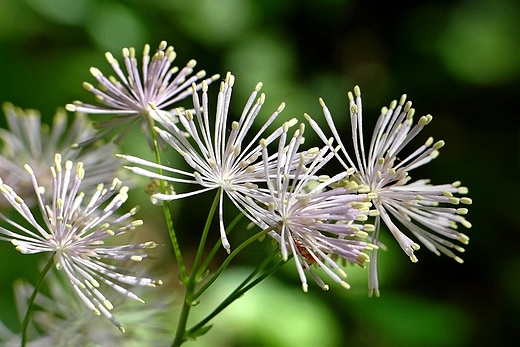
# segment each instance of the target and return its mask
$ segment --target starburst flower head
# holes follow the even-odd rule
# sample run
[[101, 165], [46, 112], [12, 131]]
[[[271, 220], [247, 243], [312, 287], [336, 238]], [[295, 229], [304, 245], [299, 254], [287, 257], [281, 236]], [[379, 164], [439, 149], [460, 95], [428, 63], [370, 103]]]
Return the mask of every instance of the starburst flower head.
[[[429, 138], [424, 144], [407, 156], [401, 152], [432, 119], [431, 115], [422, 116], [414, 126], [413, 117], [415, 112], [410, 101], [406, 102], [406, 95], [402, 96], [399, 101], [395, 100], [387, 107], [383, 107], [375, 127], [368, 151], [366, 151], [364, 141], [361, 96], [360, 88], [356, 86], [353, 93], [349, 92], [351, 126], [355, 157], [350, 157], [333, 122], [331, 114], [324, 102], [320, 99], [325, 117], [335, 139], [339, 142], [341, 150], [340, 160], [349, 176], [346, 184], [354, 185], [359, 193], [367, 193], [378, 212], [375, 220], [376, 230], [373, 241], [378, 244], [381, 222], [385, 224], [403, 250], [414, 263], [418, 260], [414, 253], [420, 246], [403, 232], [402, 227], [406, 228], [409, 232], [431, 251], [438, 255], [444, 253], [462, 264], [462, 259], [451, 250], [463, 252], [463, 248], [452, 241], [468, 244], [469, 238], [458, 230], [459, 225], [469, 228], [471, 224], [462, 216], [468, 213], [467, 208], [458, 208], [460, 204], [466, 205], [472, 202], [469, 197], [455, 197], [456, 194], [467, 194], [468, 190], [457, 181], [451, 184], [433, 185], [426, 179], [411, 181], [410, 171], [429, 162], [438, 156], [440, 148], [444, 145], [443, 141], [434, 142], [433, 138]], [[370, 293], [379, 295], [377, 271], [377, 250], [371, 253], [369, 284]], [[325, 142], [326, 137], [315, 121], [310, 120], [313, 127]]]
[[[289, 254], [293, 255], [303, 290], [307, 291], [308, 287], [306, 275], [306, 270], [324, 291], [329, 288], [313, 269], [313, 266], [320, 268], [333, 280], [348, 289], [349, 285], [342, 279], [347, 276], [336, 261], [337, 257], [362, 267], [369, 258], [365, 252], [377, 246], [364, 242], [368, 231], [373, 231], [373, 225], [359, 223], [366, 221], [370, 203], [365, 194], [351, 194], [343, 187], [331, 189], [330, 186], [342, 179], [346, 174], [342, 173], [333, 177], [319, 176], [318, 171], [330, 160], [334, 157], [334, 153], [329, 151], [330, 143], [321, 149], [312, 149], [306, 152], [298, 152], [303, 133], [303, 125], [286, 145], [287, 131], [281, 135], [277, 155], [276, 172], [274, 176], [266, 170], [266, 174], [273, 178], [268, 183], [268, 193], [263, 197], [257, 197], [256, 201], [250, 200], [249, 208], [255, 224], [264, 229], [270, 228], [275, 229], [269, 233], [279, 243], [282, 258], [287, 261]], [[262, 156], [265, 163], [264, 168], [268, 166], [269, 157], [266, 141], [260, 140], [263, 151]]]
[[[229, 252], [230, 246], [226, 236], [223, 218], [223, 205], [224, 195], [227, 195], [238, 209], [247, 214], [243, 207], [245, 196], [256, 194], [259, 184], [266, 181], [264, 163], [261, 159], [262, 149], [258, 143], [259, 139], [284, 108], [283, 102], [255, 135], [249, 135], [250, 130], [262, 107], [265, 97], [264, 93], [259, 94], [262, 84], [258, 84], [248, 100], [238, 121], [231, 122], [231, 131], [228, 133], [228, 114], [234, 80], [234, 76], [228, 73], [225, 80], [221, 84], [217, 102], [216, 115], [211, 116], [208, 105], [208, 85], [202, 82], [202, 97], [198, 95], [195, 85], [192, 89], [194, 106], [194, 113], [188, 110], [179, 114], [179, 124], [172, 121], [158, 113], [159, 121], [163, 128], [156, 127], [155, 129], [162, 139], [178, 152], [195, 172], [160, 165], [131, 156], [123, 155], [119, 156], [133, 163], [159, 169], [172, 174], [173, 176], [162, 175], [149, 170], [134, 166], [126, 168], [137, 174], [176, 183], [185, 183], [197, 185], [198, 189], [178, 194], [155, 194], [152, 199], [164, 201], [179, 199], [220, 188], [219, 221], [223, 247]], [[273, 131], [265, 140], [269, 144], [282, 134], [284, 130], [297, 122], [293, 119]], [[268, 174], [273, 168], [274, 157], [267, 163], [269, 167]], [[214, 118], [214, 124], [210, 123]]]
[[55, 163], [51, 168], [52, 180], [52, 199], [48, 204], [45, 200], [44, 188], [39, 185], [31, 167], [26, 164], [26, 169], [30, 175], [44, 223], [40, 224], [22, 198], [9, 186], [0, 181], [0, 191], [27, 223], [27, 227], [14, 221], [0, 213], [0, 218], [10, 226], [0, 228], [0, 240], [10, 241], [22, 254], [52, 252], [56, 269], [64, 272], [74, 290], [88, 308], [98, 315], [103, 314], [123, 332], [123, 328], [110, 312], [113, 306], [100, 290], [100, 282], [126, 297], [143, 302], [140, 298], [125, 287], [129, 286], [146, 286], [153, 287], [162, 282], [135, 276], [126, 268], [110, 264], [105, 261], [128, 261], [139, 262], [150, 256], [144, 250], [157, 247], [154, 242], [117, 246], [105, 245], [105, 240], [131, 231], [142, 224], [142, 220], [128, 220], [139, 210], [135, 208], [120, 216], [115, 213], [127, 199], [128, 187], [122, 185], [120, 180], [114, 179], [112, 184], [105, 188], [101, 183], [90, 199], [86, 199], [84, 193], [80, 191], [82, 181], [85, 176], [85, 171], [80, 161], [75, 168], [71, 161], [67, 161], [63, 167], [60, 154], [56, 154]]
[[[116, 143], [122, 140], [126, 134], [135, 124], [140, 123], [142, 131], [146, 133], [149, 144], [153, 148], [150, 130], [156, 112], [151, 110], [149, 103], [154, 104], [164, 117], [174, 120], [177, 116], [174, 104], [190, 95], [192, 84], [204, 78], [206, 74], [204, 70], [192, 74], [196, 65], [196, 60], [190, 60], [184, 68], [180, 69], [172, 64], [176, 57], [176, 53], [173, 47], [167, 45], [166, 41], [162, 41], [155, 53], [150, 58], [150, 46], [146, 44], [143, 50], [141, 70], [140, 72], [134, 47], [123, 48], [122, 53], [126, 72], [121, 68], [119, 63], [109, 51], [104, 55], [114, 71], [117, 77], [112, 76], [106, 77], [99, 69], [92, 67], [90, 72], [100, 85], [99, 89], [87, 82], [83, 83], [84, 88], [95, 95], [98, 101], [106, 106], [98, 106], [77, 101], [66, 106], [67, 110], [94, 114], [117, 115], [112, 120], [96, 124], [97, 128], [106, 129], [93, 139], [99, 138], [122, 124], [127, 126], [115, 140]], [[203, 80], [208, 84], [219, 78], [218, 74]], [[196, 88], [200, 88], [202, 83], [198, 83]]]
[[[171, 342], [171, 337], [174, 331], [170, 323], [174, 312], [171, 301], [164, 296], [156, 297], [154, 292], [148, 305], [141, 306], [137, 301], [116, 307], [118, 318], [131, 328], [123, 335], [100, 317], [92, 317], [87, 307], [77, 300], [70, 287], [63, 285], [62, 278], [55, 273], [51, 272], [45, 277], [45, 283], [48, 288], [48, 296], [40, 292], [35, 299], [35, 307], [31, 317], [35, 329], [29, 329], [29, 347], [68, 346], [116, 346], [129, 347], [152, 346], [168, 346]], [[27, 311], [27, 305], [34, 290], [33, 285], [21, 280], [14, 282], [14, 293], [19, 316], [21, 321]], [[21, 337], [5, 328], [3, 329], [0, 320], [0, 345], [5, 346], [21, 346]], [[114, 296], [113, 300], [115, 304], [122, 299]]]
[[[72, 124], [67, 127], [67, 113], [62, 109], [58, 109], [54, 117], [52, 125], [42, 124], [40, 112], [33, 110], [23, 110], [9, 103], [4, 103], [3, 107], [7, 123], [7, 129], [0, 129], [0, 176], [5, 184], [9, 185], [21, 196], [27, 196], [26, 203], [30, 208], [36, 204], [36, 200], [29, 197], [33, 189], [32, 181], [24, 168], [25, 163], [30, 166], [40, 185], [46, 188], [47, 199], [51, 199], [51, 179], [49, 173], [49, 163], [53, 162], [55, 153], [61, 153], [63, 161], [81, 161], [89, 170], [89, 175], [82, 180], [82, 188], [86, 191], [94, 190], [99, 183], [110, 184], [114, 177], [122, 177], [126, 182], [128, 175], [122, 169], [115, 158], [116, 148], [115, 144], [98, 141], [88, 146], [75, 149], [71, 149], [71, 144], [84, 141], [94, 136], [96, 132], [84, 114], [76, 113]], [[4, 198], [0, 196], [0, 206], [5, 206], [7, 202]]]

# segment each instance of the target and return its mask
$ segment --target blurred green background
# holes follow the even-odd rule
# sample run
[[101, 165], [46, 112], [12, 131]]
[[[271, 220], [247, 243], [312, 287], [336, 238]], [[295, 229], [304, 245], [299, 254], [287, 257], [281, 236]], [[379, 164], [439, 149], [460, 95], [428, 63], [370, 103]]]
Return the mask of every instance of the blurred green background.
[[[347, 92], [359, 84], [363, 95], [367, 130], [372, 129], [381, 107], [406, 92], [420, 116], [429, 113], [435, 118], [419, 137], [420, 143], [430, 136], [447, 141], [438, 160], [411, 173], [413, 178], [431, 178], [435, 185], [460, 180], [468, 187], [473, 201], [468, 218], [473, 225], [462, 265], [446, 257], [437, 257], [424, 247], [417, 254], [419, 262], [412, 265], [394, 240], [386, 239], [390, 251], [382, 252], [380, 262], [381, 298], [367, 298], [366, 273], [353, 268], [349, 273], [350, 291], [335, 285], [326, 293], [311, 283], [309, 293], [302, 293], [293, 265], [288, 263], [280, 273], [251, 291], [215, 321], [216, 327], [199, 340], [202, 346], [500, 346], [520, 344], [520, 250], [519, 147], [520, 65], [520, 3], [514, 0], [480, 0], [392, 2], [390, 8], [374, 1], [348, 0], [130, 0], [126, 1], [78, 0], [0, 0], [0, 102], [9, 101], [20, 107], [38, 109], [49, 123], [57, 107], [78, 99], [91, 103], [94, 98], [80, 87], [83, 81], [94, 82], [87, 69], [93, 65], [110, 74], [102, 53], [110, 50], [118, 58], [122, 47], [135, 46], [139, 54], [145, 42], [154, 49], [162, 39], [175, 46], [180, 66], [194, 57], [208, 74], [233, 72], [236, 77], [232, 106], [236, 115], [257, 82], [262, 80], [267, 98], [263, 113], [266, 117], [284, 100], [287, 104], [283, 118], [300, 117], [305, 112], [321, 120], [318, 97], [323, 97], [339, 125], [348, 126]], [[0, 243], [0, 319], [16, 330], [11, 282], [18, 277], [35, 278], [37, 257], [19, 255], [9, 243]], [[194, 247], [204, 214], [178, 202], [171, 205], [178, 231], [186, 227], [190, 234], [181, 236], [184, 247]], [[206, 299], [208, 303], [222, 297], [229, 286], [236, 282], [263, 254], [260, 247], [241, 256], [240, 263]], [[162, 271], [176, 275], [176, 269], [167, 254], [158, 263]], [[135, 195], [145, 214], [155, 212], [139, 189]], [[129, 140], [123, 151], [136, 153]], [[159, 223], [151, 229], [166, 237]], [[235, 234], [230, 241], [238, 245], [239, 237]], [[213, 86], [213, 105], [217, 91]], [[13, 270], [12, 262], [21, 264]], [[309, 145], [314, 140], [309, 132]]]

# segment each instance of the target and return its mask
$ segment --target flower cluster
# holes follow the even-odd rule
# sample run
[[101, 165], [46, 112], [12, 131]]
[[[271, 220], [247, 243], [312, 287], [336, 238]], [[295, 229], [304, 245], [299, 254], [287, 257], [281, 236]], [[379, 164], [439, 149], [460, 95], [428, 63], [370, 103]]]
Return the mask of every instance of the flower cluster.
[[[106, 108], [77, 101], [66, 106], [67, 110], [74, 112], [81, 112], [89, 114], [117, 115], [113, 120], [96, 124], [97, 127], [106, 130], [97, 135], [94, 139], [102, 137], [119, 125], [125, 125], [126, 129], [115, 139], [116, 143], [122, 140], [126, 134], [135, 124], [140, 123], [142, 131], [146, 133], [149, 144], [152, 148], [152, 141], [150, 130], [156, 112], [151, 112], [150, 103], [154, 104], [162, 113], [163, 117], [168, 117], [173, 120], [177, 116], [177, 111], [168, 109], [173, 104], [185, 98], [191, 94], [190, 87], [207, 74], [202, 70], [193, 75], [193, 70], [197, 64], [195, 60], [190, 60], [183, 69], [171, 65], [177, 56], [172, 46], [168, 46], [166, 41], [162, 41], [154, 54], [150, 58], [150, 46], [146, 44], [143, 50], [141, 71], [139, 71], [134, 47], [124, 48], [122, 52], [126, 74], [122, 70], [118, 61], [110, 52], [105, 53], [105, 57], [117, 76], [105, 77], [98, 68], [92, 67], [90, 72], [100, 85], [99, 89], [87, 82], [83, 83], [84, 88], [95, 95], [98, 101], [106, 105]], [[204, 80], [207, 84], [219, 78], [218, 74]], [[201, 88], [201, 83], [197, 83], [197, 88]], [[89, 142], [79, 143], [80, 146]]]
[[[467, 244], [470, 240], [458, 227], [472, 227], [465, 218], [471, 199], [463, 196], [469, 191], [459, 183], [432, 185], [428, 179], [412, 180], [409, 172], [435, 159], [445, 142], [429, 140], [408, 155], [404, 150], [432, 119], [431, 115], [422, 116], [416, 124], [413, 120], [415, 111], [405, 95], [383, 108], [372, 135], [369, 147], [365, 148], [360, 88], [356, 86], [349, 94], [352, 146], [347, 146], [324, 101], [320, 101], [328, 128], [325, 132], [316, 120], [305, 114], [307, 122], [323, 143], [320, 147], [303, 148], [305, 124], [293, 118], [280, 123], [279, 117], [285, 106], [284, 102], [263, 122], [258, 121], [266, 98], [258, 82], [235, 121], [230, 114], [235, 77], [228, 72], [221, 82], [214, 111], [210, 111], [210, 84], [221, 77], [205, 78], [205, 71], [192, 74], [196, 63], [193, 59], [184, 68], [170, 67], [177, 53], [163, 41], [151, 57], [149, 45], [145, 45], [140, 70], [133, 48], [123, 48], [125, 72], [110, 52], [105, 55], [116, 76], [105, 77], [96, 67], [89, 70], [100, 85], [83, 84], [105, 106], [96, 106], [76, 101], [65, 108], [76, 113], [73, 124], [67, 129], [67, 112], [58, 110], [51, 128], [42, 124], [37, 111], [24, 111], [9, 104], [4, 105], [8, 129], [0, 129], [0, 204], [14, 209], [20, 221], [8, 213], [0, 213], [0, 240], [9, 241], [23, 254], [50, 253], [52, 264], [66, 277], [73, 291], [90, 311], [106, 317], [120, 330], [125, 330], [111, 312], [113, 304], [103, 292], [103, 286], [138, 302], [144, 302], [131, 287], [155, 287], [163, 282], [138, 275], [127, 265], [152, 257], [146, 251], [158, 245], [154, 242], [114, 244], [111, 240], [130, 232], [144, 222], [134, 218], [138, 208], [119, 215], [118, 210], [127, 199], [129, 187], [122, 184], [118, 170], [152, 179], [148, 187], [153, 204], [163, 205], [166, 222], [186, 294], [179, 327], [185, 328], [189, 309], [220, 274], [239, 250], [263, 235], [269, 234], [282, 261], [293, 259], [303, 290], [308, 291], [308, 274], [324, 290], [330, 289], [324, 277], [346, 288], [344, 264], [369, 265], [369, 294], [379, 296], [377, 251], [383, 246], [379, 235], [387, 229], [413, 263], [420, 243], [437, 255], [445, 254], [462, 264], [462, 260], [455, 252], [465, 251], [458, 243]], [[167, 202], [192, 197], [215, 190], [216, 196], [190, 275], [184, 265]], [[155, 153], [155, 162], [130, 154], [116, 154], [116, 145], [99, 140], [120, 125], [125, 126], [115, 140], [117, 144], [137, 122], [146, 135], [146, 140]], [[196, 288], [208, 273], [207, 266], [219, 247], [214, 248], [205, 262], [201, 261], [210, 220], [218, 208], [220, 243], [230, 256], [197, 293]], [[263, 230], [235, 249], [228, 238], [224, 210], [228, 200], [249, 222]], [[189, 338], [195, 338], [209, 329], [204, 321], [190, 330], [179, 330], [172, 345], [178, 346]], [[170, 149], [183, 161], [181, 166], [172, 167], [161, 163], [159, 148]], [[83, 113], [116, 115], [113, 120], [92, 125]], [[185, 109], [177, 103], [190, 96], [193, 104]], [[232, 293], [240, 296], [245, 285]], [[125, 166], [116, 156], [130, 163]], [[106, 129], [96, 133], [95, 127]]]
[[[356, 186], [358, 191], [368, 194], [378, 213], [375, 218], [376, 230], [372, 237], [374, 244], [379, 244], [379, 237], [382, 223], [384, 223], [403, 250], [413, 262], [418, 262], [414, 252], [421, 247], [402, 231], [403, 226], [431, 251], [438, 255], [442, 252], [462, 264], [462, 259], [450, 250], [451, 248], [463, 253], [464, 249], [450, 240], [456, 240], [464, 244], [468, 243], [469, 237], [458, 231], [458, 224], [468, 228], [472, 225], [462, 216], [468, 213], [467, 208], [455, 208], [460, 204], [471, 204], [471, 199], [466, 197], [457, 197], [453, 194], [467, 194], [468, 190], [457, 181], [451, 184], [431, 185], [427, 179], [418, 180], [411, 182], [410, 171], [429, 162], [438, 156], [438, 151], [444, 144], [443, 140], [436, 142], [430, 137], [423, 145], [406, 157], [397, 158], [403, 149], [432, 119], [432, 115], [422, 116], [414, 126], [413, 122], [414, 110], [410, 101], [406, 102], [406, 95], [402, 96], [399, 101], [393, 100], [389, 107], [383, 108], [373, 133], [368, 151], [366, 152], [362, 126], [363, 122], [360, 88], [356, 86], [353, 94], [349, 91], [351, 127], [354, 151], [353, 159], [348, 153], [331, 115], [323, 100], [320, 101], [327, 123], [340, 147], [338, 158], [344, 168], [350, 175], [345, 182], [345, 186]], [[377, 271], [377, 250], [371, 253], [369, 277], [369, 291], [379, 296], [379, 289]], [[326, 136], [317, 123], [307, 116], [311, 124], [323, 141], [327, 141]]]
[[119, 246], [105, 245], [105, 240], [131, 231], [142, 224], [142, 220], [128, 220], [138, 211], [137, 207], [120, 216], [115, 213], [127, 199], [128, 188], [118, 179], [114, 179], [111, 185], [105, 188], [103, 184], [99, 184], [91, 198], [87, 199], [80, 189], [85, 173], [82, 162], [77, 163], [75, 170], [73, 161], [66, 161], [63, 167], [60, 154], [55, 155], [55, 164], [51, 167], [52, 179], [51, 201], [46, 201], [45, 188], [39, 185], [33, 170], [29, 165], [24, 166], [30, 176], [44, 223], [40, 223], [24, 201], [11, 187], [0, 180], [0, 192], [27, 223], [27, 227], [0, 213], [0, 218], [9, 224], [9, 228], [0, 227], [0, 240], [10, 241], [18, 251], [24, 254], [47, 252], [52, 253], [56, 269], [64, 272], [74, 290], [88, 308], [98, 315], [103, 314], [123, 332], [124, 329], [111, 313], [113, 306], [99, 289], [100, 282], [129, 298], [143, 302], [140, 298], [124, 287], [124, 285], [155, 286], [162, 282], [127, 274], [124, 268], [113, 265], [106, 261], [130, 261], [139, 262], [150, 256], [143, 250], [157, 247], [154, 242]]
[[[71, 125], [67, 126], [67, 115], [64, 109], [58, 109], [51, 126], [42, 123], [40, 114], [35, 110], [23, 110], [9, 103], [4, 103], [3, 107], [6, 118], [7, 129], [0, 129], [0, 176], [4, 183], [14, 188], [19, 195], [24, 196], [29, 207], [35, 206], [36, 202], [30, 195], [33, 188], [32, 183], [24, 168], [25, 163], [30, 166], [40, 185], [46, 188], [47, 199], [51, 199], [51, 178], [49, 174], [49, 165], [53, 163], [55, 154], [60, 153], [63, 160], [80, 161], [89, 169], [89, 175], [83, 179], [82, 186], [85, 191], [94, 190], [99, 183], [110, 184], [114, 177], [121, 177], [128, 185], [132, 182], [128, 175], [113, 158], [117, 150], [114, 144], [99, 141], [88, 146], [77, 148], [71, 148], [72, 144], [86, 141], [95, 136], [95, 130], [84, 114], [76, 113]], [[6, 206], [6, 200], [0, 197], [0, 206]]]

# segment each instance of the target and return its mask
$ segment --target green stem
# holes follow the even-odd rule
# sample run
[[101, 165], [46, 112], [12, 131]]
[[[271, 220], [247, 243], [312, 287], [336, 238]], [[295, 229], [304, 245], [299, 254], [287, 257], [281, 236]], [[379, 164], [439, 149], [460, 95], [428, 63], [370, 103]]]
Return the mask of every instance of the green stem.
[[53, 254], [42, 271], [39, 278], [29, 299], [28, 304], [27, 310], [22, 323], [22, 338], [21, 347], [25, 347], [27, 343], [27, 331], [31, 315], [31, 314], [35, 299], [40, 289], [43, 282], [44, 278], [54, 263], [54, 254]]
[[193, 298], [195, 299], [201, 296], [216, 280], [222, 273], [237, 254], [246, 247], [253, 242], [259, 239], [272, 229], [266, 229], [259, 232], [248, 239], [238, 246], [225, 260], [216, 272], [212, 276], [197, 293], [194, 294]]
[[285, 264], [285, 261], [281, 260], [268, 270], [254, 280], [251, 281], [273, 258], [279, 254], [279, 250], [277, 248], [269, 257], [246, 278], [233, 292], [206, 317], [187, 331], [187, 335], [189, 336], [198, 330], [202, 328], [212, 319], [237, 299], [266, 278], [275, 272], [282, 266]]
[[[173, 223], [172, 217], [169, 208], [168, 203], [164, 202], [163, 205], [163, 211], [165, 218], [171, 242], [177, 263], [179, 267], [180, 273], [180, 278], [182, 283], [184, 283], [188, 277], [187, 272], [179, 245], [174, 228]], [[153, 128], [154, 124], [152, 119], [150, 118], [148, 122], [154, 146], [155, 160], [158, 165], [162, 164], [161, 163], [159, 146], [156, 138], [157, 134]], [[166, 188], [163, 180], [159, 180], [160, 184], [161, 193], [166, 193]], [[161, 168], [158, 168], [158, 174], [163, 175], [163, 172]]]
[[[197, 275], [200, 277], [202, 276], [203, 272], [205, 272], [209, 265], [211, 261], [221, 246], [221, 239], [219, 238], [216, 242], [201, 266]], [[241, 212], [235, 218], [228, 226], [226, 229], [226, 235], [229, 235], [234, 228], [238, 223], [244, 216]]]
[[209, 212], [201, 239], [188, 282], [186, 284], [186, 289], [185, 296], [174, 339], [171, 346], [175, 347], [179, 346], [187, 340], [186, 329], [188, 317], [192, 306], [196, 304], [194, 297], [195, 288], [199, 271], [198, 272], [198, 267], [201, 261], [204, 248], [214, 214], [218, 206], [220, 195], [220, 189], [214, 199], [214, 200]]
[[211, 225], [212, 220], [216, 210], [217, 210], [220, 199], [221, 193], [221, 189], [218, 189], [217, 193], [215, 197], [207, 217], [205, 226], [201, 238], [196, 255], [193, 265], [191, 274], [190, 275], [190, 285], [193, 290], [197, 282], [197, 276], [199, 272], [199, 264], [201, 263], [204, 250], [207, 238]]

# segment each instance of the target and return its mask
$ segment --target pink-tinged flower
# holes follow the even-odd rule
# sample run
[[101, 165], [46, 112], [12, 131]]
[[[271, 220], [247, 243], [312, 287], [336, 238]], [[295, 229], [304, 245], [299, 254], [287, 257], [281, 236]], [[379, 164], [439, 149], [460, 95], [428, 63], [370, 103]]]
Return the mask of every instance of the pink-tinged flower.
[[0, 227], [0, 240], [10, 241], [22, 254], [49, 252], [53, 254], [56, 268], [65, 273], [72, 287], [87, 307], [97, 315], [103, 314], [122, 331], [125, 331], [111, 313], [113, 305], [100, 290], [100, 283], [109, 287], [126, 297], [143, 302], [139, 297], [129, 290], [127, 286], [145, 286], [154, 287], [162, 282], [146, 278], [137, 277], [128, 269], [105, 262], [108, 261], [130, 261], [139, 262], [150, 256], [143, 250], [156, 247], [156, 243], [127, 244], [119, 246], [105, 244], [105, 240], [130, 232], [142, 224], [141, 220], [128, 220], [139, 210], [135, 208], [120, 216], [114, 214], [128, 198], [128, 187], [122, 186], [121, 180], [115, 179], [108, 188], [100, 184], [90, 199], [85, 198], [85, 194], [80, 189], [85, 173], [81, 161], [74, 170], [72, 161], [67, 161], [62, 167], [61, 156], [56, 153], [55, 164], [51, 167], [52, 181], [52, 192], [50, 201], [45, 200], [44, 188], [40, 186], [30, 166], [25, 166], [30, 176], [42, 216], [42, 221], [34, 215], [21, 197], [9, 186], [0, 181], [0, 191], [26, 222], [26, 226], [20, 224], [0, 213], [0, 218], [9, 225], [5, 227]]
[[[256, 193], [259, 184], [266, 181], [264, 164], [261, 159], [262, 149], [258, 144], [259, 139], [284, 108], [284, 103], [273, 113], [256, 134], [248, 134], [262, 107], [266, 96], [262, 93], [258, 96], [262, 83], [258, 84], [248, 100], [238, 121], [228, 122], [228, 113], [234, 81], [234, 76], [229, 73], [221, 84], [215, 114], [210, 113], [208, 105], [207, 84], [203, 81], [201, 99], [193, 86], [194, 114], [189, 110], [180, 114], [178, 124], [158, 113], [160, 123], [164, 129], [157, 127], [155, 129], [162, 139], [179, 153], [194, 171], [188, 171], [156, 164], [133, 156], [120, 155], [120, 157], [138, 165], [161, 169], [172, 176], [160, 175], [155, 172], [138, 167], [126, 167], [134, 173], [148, 177], [176, 183], [185, 183], [199, 186], [195, 189], [184, 193], [156, 194], [151, 197], [156, 200], [169, 201], [187, 197], [220, 188], [219, 221], [223, 247], [229, 252], [230, 246], [226, 236], [223, 218], [223, 203], [225, 194], [241, 212], [248, 213], [243, 209], [244, 197]], [[270, 143], [280, 136], [284, 128], [296, 124], [294, 119], [273, 131], [265, 141]], [[268, 162], [268, 173], [276, 168]], [[274, 163], [275, 158], [271, 158]]]
[[[112, 120], [96, 124], [97, 128], [107, 129], [95, 137], [96, 139], [111, 131], [118, 126], [123, 124], [127, 126], [115, 140], [116, 143], [122, 140], [127, 133], [135, 124], [140, 123], [142, 131], [146, 133], [149, 144], [153, 145], [150, 132], [152, 127], [156, 112], [151, 110], [149, 103], [154, 104], [162, 113], [164, 117], [174, 120], [177, 115], [175, 103], [191, 95], [191, 86], [206, 76], [204, 69], [193, 75], [192, 74], [197, 61], [191, 59], [183, 69], [171, 66], [176, 57], [176, 53], [172, 46], [167, 46], [166, 41], [162, 41], [154, 55], [150, 58], [150, 46], [146, 44], [143, 50], [141, 72], [139, 70], [134, 48], [124, 48], [122, 51], [126, 72], [120, 67], [119, 63], [110, 52], [105, 53], [105, 57], [117, 76], [105, 77], [99, 69], [92, 67], [89, 71], [100, 84], [99, 89], [84, 81], [83, 87], [94, 94], [99, 102], [106, 106], [98, 106], [84, 103], [77, 101], [66, 106], [67, 110], [93, 114], [117, 115]], [[208, 84], [219, 78], [218, 74], [204, 80]], [[197, 88], [201, 86], [199, 81]]]
[[[123, 297], [117, 297], [115, 292], [107, 294], [117, 306], [118, 318], [129, 328], [125, 335], [116, 330], [101, 317], [92, 317], [87, 307], [77, 299], [76, 295], [70, 287], [63, 284], [62, 278], [53, 272], [49, 272], [45, 278], [45, 284], [48, 289], [48, 294], [39, 293], [35, 299], [32, 316], [32, 323], [36, 329], [29, 329], [28, 346], [32, 347], [65, 346], [115, 346], [119, 347], [168, 346], [171, 342], [171, 337], [175, 331], [171, 323], [176, 311], [172, 307], [171, 297], [166, 295], [156, 296], [159, 292], [154, 292], [151, 296], [147, 293], [150, 299], [147, 305], [142, 306], [137, 302], [128, 302], [121, 306], [117, 305]], [[21, 280], [16, 280], [13, 286], [15, 299], [21, 321], [27, 311], [27, 305], [34, 290], [33, 285]], [[2, 326], [0, 320], [0, 345], [7, 347], [19, 347], [21, 343], [21, 337]], [[145, 288], [138, 288], [138, 292], [143, 292]]]
[[[406, 229], [417, 239], [431, 251], [438, 255], [444, 253], [462, 264], [462, 259], [454, 253], [452, 249], [463, 252], [463, 248], [452, 241], [458, 241], [464, 244], [468, 243], [469, 237], [457, 230], [459, 224], [467, 228], [472, 226], [463, 216], [469, 211], [465, 208], [457, 208], [458, 204], [471, 204], [471, 199], [466, 197], [456, 197], [455, 194], [465, 194], [469, 191], [458, 182], [450, 184], [431, 185], [429, 180], [424, 179], [411, 182], [410, 171], [429, 162], [438, 156], [438, 150], [444, 145], [443, 141], [434, 142], [432, 137], [407, 157], [400, 152], [432, 119], [431, 115], [421, 117], [417, 124], [413, 124], [414, 110], [410, 101], [406, 102], [406, 94], [398, 101], [394, 100], [388, 108], [384, 107], [376, 124], [368, 150], [365, 149], [360, 89], [356, 86], [353, 94], [349, 91], [351, 126], [355, 157], [349, 156], [329, 111], [324, 102], [320, 100], [326, 120], [336, 140], [340, 145], [339, 158], [349, 176], [346, 182], [352, 189], [354, 185], [358, 192], [367, 193], [378, 212], [375, 222], [376, 229], [372, 240], [378, 245], [381, 222], [385, 224], [403, 250], [414, 263], [418, 260], [413, 252], [419, 249], [419, 245], [405, 234]], [[377, 249], [371, 255], [369, 274], [369, 289], [371, 294], [379, 295], [379, 287], [377, 273]], [[321, 138], [326, 141], [326, 136], [316, 123], [307, 116], [312, 126]]]
[[[62, 109], [58, 109], [54, 117], [52, 125], [42, 124], [40, 113], [35, 110], [23, 110], [8, 103], [4, 103], [3, 107], [7, 123], [7, 129], [0, 129], [0, 178], [22, 196], [27, 196], [26, 203], [30, 207], [36, 204], [36, 200], [30, 197], [33, 190], [32, 182], [24, 167], [25, 163], [30, 166], [40, 185], [45, 186], [47, 194], [51, 192], [51, 178], [49, 174], [49, 163], [53, 163], [55, 153], [61, 153], [63, 160], [80, 161], [89, 169], [89, 174], [82, 182], [82, 186], [85, 191], [95, 190], [99, 183], [110, 184], [114, 177], [121, 177], [127, 181], [128, 174], [123, 171], [118, 162], [114, 158], [117, 147], [113, 144], [99, 141], [88, 146], [75, 149], [70, 148], [71, 144], [84, 141], [94, 136], [96, 132], [87, 118], [81, 114], [75, 114], [73, 122], [68, 126], [66, 112]], [[1, 207], [6, 204], [6, 200], [1, 196], [0, 202]], [[45, 198], [50, 199], [52, 195], [48, 194]]]
[[269, 157], [266, 141], [260, 140], [264, 164], [265, 176], [271, 178], [268, 182], [268, 192], [262, 196], [257, 196], [255, 200], [250, 199], [248, 208], [253, 222], [263, 229], [272, 228], [270, 234], [279, 244], [282, 257], [286, 261], [291, 253], [294, 257], [296, 266], [304, 292], [308, 289], [306, 270], [324, 291], [329, 288], [313, 269], [313, 266], [320, 268], [334, 281], [346, 288], [350, 287], [343, 279], [347, 275], [336, 262], [337, 257], [362, 267], [369, 258], [365, 252], [375, 247], [362, 240], [367, 236], [366, 230], [373, 230], [373, 225], [359, 223], [367, 220], [370, 203], [365, 194], [351, 194], [345, 187], [329, 188], [345, 177], [347, 173], [342, 173], [333, 177], [319, 176], [318, 171], [331, 159], [335, 157], [334, 153], [329, 151], [330, 142], [325, 147], [304, 152], [297, 152], [302, 141], [303, 124], [287, 144], [287, 128], [281, 136], [274, 166], [275, 174], [269, 171]]

